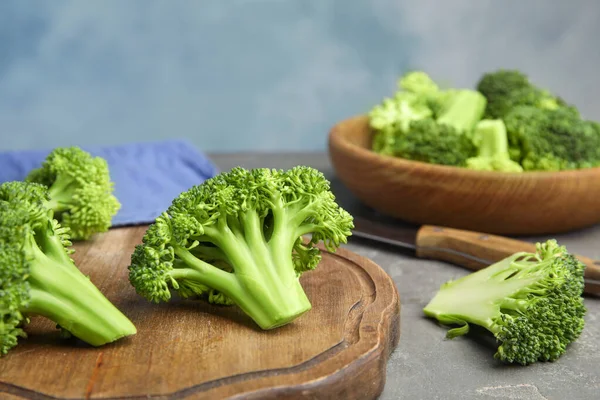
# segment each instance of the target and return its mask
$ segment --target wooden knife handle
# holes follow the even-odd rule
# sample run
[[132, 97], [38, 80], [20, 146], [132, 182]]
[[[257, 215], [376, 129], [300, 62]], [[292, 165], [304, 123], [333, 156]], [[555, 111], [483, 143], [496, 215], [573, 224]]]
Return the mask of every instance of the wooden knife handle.
[[[416, 253], [419, 258], [426, 258], [449, 262], [473, 270], [483, 269], [488, 265], [470, 257], [488, 260], [493, 263], [520, 251], [534, 252], [536, 247], [533, 243], [487, 234], [442, 227], [424, 225], [418, 232], [416, 242]], [[597, 282], [586, 282], [585, 293], [600, 295], [600, 262], [583, 256], [575, 255], [579, 260], [586, 265], [585, 278]]]

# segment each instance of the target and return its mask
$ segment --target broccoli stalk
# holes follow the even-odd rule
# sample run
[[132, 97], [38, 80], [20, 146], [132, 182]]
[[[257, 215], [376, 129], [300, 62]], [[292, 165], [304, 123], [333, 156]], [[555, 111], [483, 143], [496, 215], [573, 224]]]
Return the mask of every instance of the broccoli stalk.
[[22, 328], [29, 315], [41, 315], [55, 322], [63, 330], [63, 334], [72, 335], [94, 346], [99, 346], [136, 333], [136, 328], [97, 288], [90, 280], [78, 270], [70, 256], [72, 252], [68, 229], [61, 226], [53, 217], [53, 212], [43, 206], [48, 200], [46, 188], [39, 184], [20, 182], [10, 182], [0, 185], [0, 286], [0, 341], [0, 354], [5, 354], [17, 344], [17, 338], [26, 336]]
[[50, 198], [45, 205], [54, 211], [54, 215], [61, 224], [70, 229], [72, 240], [86, 240], [95, 234], [105, 232], [110, 228], [113, 216], [117, 213], [121, 206], [117, 198], [113, 195], [114, 185], [111, 180], [107, 161], [99, 157], [93, 157], [88, 153], [77, 147], [56, 148], [48, 154], [41, 167], [31, 171], [25, 179], [28, 182], [38, 183], [47, 186]]
[[505, 125], [502, 120], [482, 120], [476, 126], [473, 137], [473, 140], [478, 149], [478, 153], [476, 157], [469, 158], [466, 162], [466, 167], [475, 170], [513, 172], [522, 172], [523, 168], [516, 162], [511, 159], [509, 150], [507, 134]]
[[446, 125], [452, 127], [456, 133], [466, 135], [470, 138], [477, 123], [481, 120], [485, 110], [486, 104], [486, 99], [480, 92], [472, 90], [464, 89], [462, 90], [457, 90], [446, 104], [444, 108], [439, 114], [435, 121], [439, 124]]
[[[315, 245], [321, 240], [329, 251], [334, 251], [341, 243], [345, 243], [353, 228], [352, 217], [337, 205], [329, 188], [329, 183], [319, 171], [306, 167], [297, 167], [287, 171], [259, 169], [249, 171], [239, 167], [212, 178], [180, 195], [146, 232], [142, 244], [136, 247], [129, 267], [131, 283], [139, 294], [154, 302], [169, 301], [172, 289], [184, 298], [199, 297], [213, 303], [226, 305], [235, 304], [265, 330], [285, 325], [311, 309], [311, 304], [302, 287], [299, 279], [303, 272], [314, 269], [320, 261], [320, 251]], [[312, 233], [312, 238], [304, 243], [302, 236]]]
[[425, 315], [447, 325], [460, 325], [446, 332], [449, 339], [469, 333], [469, 324], [480, 326], [492, 333], [500, 344], [494, 357], [509, 364], [515, 362], [525, 365], [540, 361], [554, 361], [566, 352], [567, 346], [579, 337], [584, 327], [584, 317], [586, 310], [582, 299], [584, 266], [553, 239], [537, 244], [535, 253], [519, 252], [483, 269], [456, 280], [445, 283], [424, 309]]

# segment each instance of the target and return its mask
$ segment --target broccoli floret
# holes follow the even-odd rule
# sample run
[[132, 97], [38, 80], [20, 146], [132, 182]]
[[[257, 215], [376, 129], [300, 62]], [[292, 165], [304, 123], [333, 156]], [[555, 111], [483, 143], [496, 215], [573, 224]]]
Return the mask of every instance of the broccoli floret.
[[459, 89], [441, 89], [435, 81], [426, 73], [422, 71], [411, 71], [402, 76], [398, 82], [398, 87], [400, 91], [405, 91], [402, 93], [412, 93], [418, 95], [419, 99], [431, 110], [433, 118], [437, 118], [452, 101], [454, 95], [462, 91]]
[[440, 124], [432, 119], [426, 119], [413, 122], [409, 131], [396, 141], [394, 147], [394, 155], [401, 158], [435, 164], [454, 166], [465, 166], [467, 160], [476, 154], [476, 148], [471, 139], [465, 135], [457, 134], [454, 128], [448, 125]]
[[432, 112], [428, 107], [424, 99], [413, 93], [405, 92], [398, 92], [392, 99], [388, 98], [384, 99], [382, 103], [373, 107], [369, 114], [370, 126], [377, 132], [374, 136], [372, 146], [373, 150], [381, 154], [392, 155], [394, 144], [398, 134], [406, 133], [409, 129], [411, 122], [432, 116]]
[[484, 74], [477, 85], [477, 90], [481, 92], [487, 99], [487, 105], [485, 113], [485, 118], [490, 119], [500, 119], [504, 118], [515, 108], [522, 106], [528, 106], [543, 109], [552, 110], [563, 108], [578, 116], [579, 112], [575, 106], [570, 105], [563, 99], [555, 95], [548, 90], [539, 87], [531, 82], [525, 74], [517, 70], [500, 70]]
[[440, 89], [436, 82], [434, 82], [428, 74], [422, 71], [411, 71], [401, 76], [398, 81], [398, 85], [399, 89], [418, 94], [432, 94], [436, 93], [440, 91]]
[[89, 279], [79, 271], [70, 256], [72, 252], [68, 228], [63, 227], [53, 217], [53, 212], [45, 207], [49, 199], [46, 187], [35, 183], [17, 182], [7, 182], [0, 186], [0, 354], [4, 355], [16, 345], [19, 337], [26, 337], [23, 325], [29, 322], [29, 315], [41, 315], [58, 324], [66, 337], [72, 335], [94, 346], [99, 346], [136, 333], [136, 328], [96, 287]]
[[443, 284], [438, 292], [424, 309], [425, 316], [437, 319], [442, 324], [460, 326], [447, 331], [447, 337], [452, 338], [469, 333], [470, 324], [484, 328], [493, 334], [499, 344], [494, 357], [504, 362], [526, 365], [540, 361], [554, 361], [566, 352], [567, 346], [579, 337], [584, 327], [584, 316], [586, 312], [582, 296], [584, 284], [583, 276], [584, 266], [553, 239], [537, 244], [535, 253], [519, 252], [488, 267], [456, 280]]
[[99, 157], [95, 157], [78, 147], [57, 148], [51, 151], [44, 161], [41, 167], [31, 171], [26, 178], [27, 182], [39, 183], [48, 187], [50, 199], [46, 205], [54, 211], [55, 218], [65, 227], [69, 227], [72, 240], [88, 240], [93, 234], [105, 232], [110, 228], [113, 216], [117, 213], [121, 206], [117, 198], [113, 195], [114, 185], [110, 177], [108, 165], [105, 159]]
[[482, 120], [476, 126], [473, 137], [473, 141], [477, 149], [477, 156], [470, 158], [466, 161], [466, 167], [475, 170], [510, 172], [522, 172], [523, 169], [520, 164], [512, 160], [509, 151], [507, 134], [505, 124], [501, 119], [495, 120]]
[[568, 109], [562, 108], [551, 110], [528, 106], [516, 107], [506, 116], [505, 121], [510, 147], [517, 150], [512, 152], [512, 158], [521, 164], [526, 171], [537, 170], [554, 171], [594, 167], [600, 165], [600, 126], [597, 122], [584, 120]]
[[487, 100], [487, 104], [484, 117], [487, 119], [494, 119], [501, 118], [509, 111], [506, 107], [506, 98], [516, 91], [530, 88], [531, 85], [527, 76], [518, 70], [510, 69], [500, 69], [496, 71], [483, 74], [476, 86], [477, 90], [483, 94]]
[[[129, 270], [130, 282], [139, 294], [154, 302], [169, 301], [172, 289], [184, 298], [195, 297], [219, 304], [236, 304], [264, 330], [287, 324], [312, 308], [298, 278], [305, 272], [316, 268], [321, 258], [320, 251], [316, 244], [321, 240], [328, 251], [335, 251], [340, 244], [345, 243], [353, 228], [353, 217], [337, 205], [329, 183], [320, 171], [304, 166], [299, 166], [286, 171], [266, 169], [247, 170], [240, 167], [222, 173], [180, 194], [148, 230], [132, 255]], [[312, 234], [311, 240], [302, 241], [302, 236]]]
[[470, 138], [474, 126], [481, 118], [485, 109], [486, 98], [479, 91], [464, 89], [440, 90], [436, 83], [423, 71], [412, 71], [402, 76], [398, 83], [399, 90], [393, 99], [385, 99], [382, 104], [374, 107], [369, 114], [370, 125], [374, 132], [371, 149], [380, 154], [437, 164], [460, 166], [464, 166], [466, 159], [475, 155], [474, 148]]

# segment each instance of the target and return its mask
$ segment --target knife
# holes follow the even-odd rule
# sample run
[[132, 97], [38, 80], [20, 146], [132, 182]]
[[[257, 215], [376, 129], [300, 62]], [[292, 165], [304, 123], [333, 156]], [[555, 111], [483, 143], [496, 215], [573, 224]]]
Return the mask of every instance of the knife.
[[[520, 251], [535, 252], [535, 247], [534, 243], [493, 235], [438, 226], [424, 225], [419, 227], [407, 226], [391, 226], [355, 215], [353, 236], [385, 243], [404, 249], [419, 258], [437, 260], [451, 263], [475, 271], [481, 269], [515, 253]], [[584, 292], [591, 295], [600, 296], [600, 262], [587, 257], [575, 255], [585, 266], [585, 285]]]

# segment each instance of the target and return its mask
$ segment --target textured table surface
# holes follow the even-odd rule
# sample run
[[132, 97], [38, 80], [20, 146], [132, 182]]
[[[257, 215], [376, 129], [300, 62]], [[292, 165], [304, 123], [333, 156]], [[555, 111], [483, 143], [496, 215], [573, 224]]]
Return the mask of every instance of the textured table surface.
[[[400, 344], [390, 359], [387, 370], [387, 383], [380, 399], [445, 400], [530, 399], [534, 400], [549, 399], [557, 400], [600, 399], [600, 299], [585, 299], [588, 310], [586, 327], [580, 338], [561, 359], [554, 363], [540, 363], [526, 367], [504, 366], [492, 360], [493, 350], [468, 338], [458, 338], [451, 341], [443, 338], [446, 330], [423, 316], [422, 309], [443, 282], [465, 275], [469, 271], [446, 263], [417, 259], [389, 246], [381, 245], [353, 237], [345, 247], [371, 259], [389, 273], [397, 285], [402, 303]], [[298, 165], [308, 165], [319, 169], [328, 176], [341, 203], [351, 209], [355, 202], [351, 195], [339, 184], [326, 154], [212, 154], [211, 158], [222, 171], [239, 165], [248, 168], [266, 167], [273, 168], [288, 168]], [[571, 252], [600, 259], [600, 227], [555, 237], [559, 242], [566, 245]], [[541, 240], [545, 238], [528, 238], [527, 240]]]

